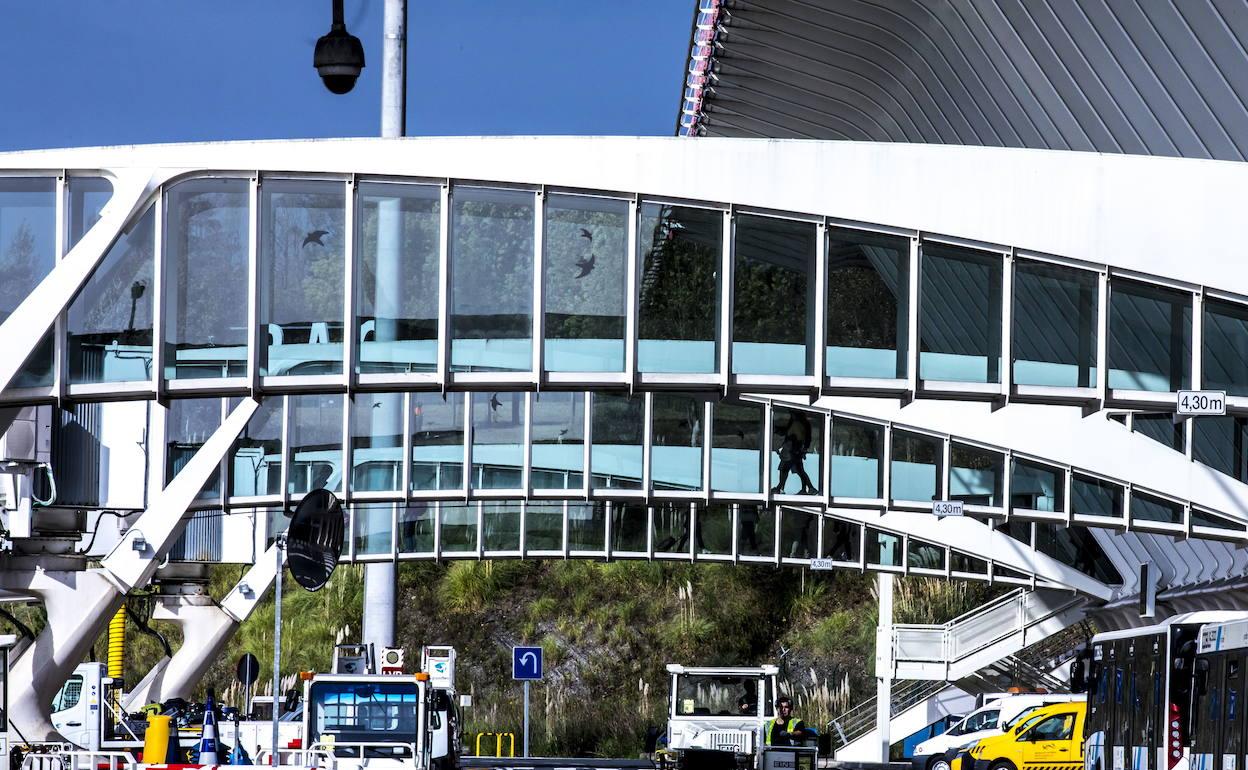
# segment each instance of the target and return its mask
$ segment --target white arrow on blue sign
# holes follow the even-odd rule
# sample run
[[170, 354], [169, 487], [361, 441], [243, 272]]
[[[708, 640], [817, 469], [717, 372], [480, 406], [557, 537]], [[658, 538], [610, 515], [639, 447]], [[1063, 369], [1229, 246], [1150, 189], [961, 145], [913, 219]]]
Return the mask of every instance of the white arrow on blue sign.
[[542, 647], [513, 647], [513, 680], [539, 680], [543, 678]]

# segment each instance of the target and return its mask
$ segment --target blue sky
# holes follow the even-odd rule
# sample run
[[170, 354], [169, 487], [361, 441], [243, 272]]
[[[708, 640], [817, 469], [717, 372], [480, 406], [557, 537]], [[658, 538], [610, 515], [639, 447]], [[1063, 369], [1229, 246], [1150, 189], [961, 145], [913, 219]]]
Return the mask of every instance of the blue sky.
[[[331, 0], [44, 0], [7, 4], [0, 28], [0, 151], [29, 148], [226, 139], [378, 135], [382, 0], [345, 0], [347, 25], [365, 44], [367, 66], [353, 93], [335, 97], [323, 88], [311, 64], [314, 40], [329, 29]], [[565, 134], [671, 135], [674, 131], [694, 0], [629, 0], [623, 3], [568, 0], [409, 0], [408, 135]]]

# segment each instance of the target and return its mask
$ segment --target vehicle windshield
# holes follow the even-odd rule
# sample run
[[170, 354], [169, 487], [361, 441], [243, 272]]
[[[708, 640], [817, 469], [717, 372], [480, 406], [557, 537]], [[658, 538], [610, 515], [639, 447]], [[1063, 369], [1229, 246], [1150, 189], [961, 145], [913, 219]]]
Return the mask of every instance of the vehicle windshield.
[[1020, 712], [1007, 722], [1002, 724], [1002, 729], [1007, 732], [1013, 728], [1018, 726], [1025, 721], [1030, 722], [1038, 710], [1047, 707], [1043, 704], [1028, 707]]
[[961, 723], [950, 729], [949, 735], [964, 735], [996, 727], [1000, 714], [999, 708], [974, 713], [969, 716]]
[[329, 734], [338, 743], [415, 743], [417, 738], [418, 690], [414, 682], [372, 683], [350, 682], [317, 682], [312, 685], [306, 707], [310, 716], [309, 723], [316, 742], [323, 742]]
[[775, 697], [772, 686], [772, 678], [759, 675], [678, 674], [675, 692], [674, 715], [679, 716], [759, 716], [758, 703], [759, 681], [764, 680], [763, 709], [762, 716], [772, 716], [772, 703]]
[[1016, 732], [1020, 734], [1031, 726], [1035, 724], [1051, 712], [1041, 707], [1037, 707], [1024, 713], [1027, 719], [1016, 718], [1009, 729], [1016, 729]]

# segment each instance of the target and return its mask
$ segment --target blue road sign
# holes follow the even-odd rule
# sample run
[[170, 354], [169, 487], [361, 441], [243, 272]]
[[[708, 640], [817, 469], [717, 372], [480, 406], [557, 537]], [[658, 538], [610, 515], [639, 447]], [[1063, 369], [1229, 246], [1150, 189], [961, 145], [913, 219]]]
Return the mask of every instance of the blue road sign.
[[543, 678], [542, 647], [527, 647], [519, 646], [513, 648], [513, 680], [539, 680]]

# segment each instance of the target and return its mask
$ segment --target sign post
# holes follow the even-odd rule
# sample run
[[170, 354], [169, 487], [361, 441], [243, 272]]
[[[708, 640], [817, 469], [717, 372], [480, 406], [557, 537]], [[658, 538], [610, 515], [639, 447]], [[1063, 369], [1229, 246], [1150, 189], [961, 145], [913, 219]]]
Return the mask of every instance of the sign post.
[[542, 679], [543, 670], [542, 647], [513, 647], [513, 679], [523, 681], [524, 705], [523, 732], [523, 757], [528, 758], [530, 754], [529, 749], [530, 724], [529, 711], [529, 686], [531, 681]]

